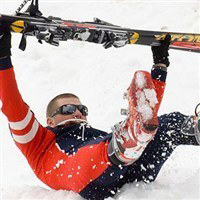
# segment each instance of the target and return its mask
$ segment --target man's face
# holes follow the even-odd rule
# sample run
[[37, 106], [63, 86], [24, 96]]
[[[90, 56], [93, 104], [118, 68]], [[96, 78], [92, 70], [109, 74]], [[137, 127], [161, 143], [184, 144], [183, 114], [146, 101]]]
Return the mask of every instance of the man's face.
[[[60, 123], [66, 120], [73, 119], [78, 119], [87, 120], [86, 116], [83, 116], [83, 115], [77, 108], [76, 111], [73, 113], [69, 115], [57, 114], [56, 115], [52, 117], [47, 119], [47, 125], [51, 127], [55, 127], [56, 126]], [[62, 98], [57, 100], [57, 105], [58, 105], [57, 109], [58, 108], [63, 105], [71, 104], [78, 105], [82, 105], [79, 99], [74, 97], [70, 97], [68, 98]]]

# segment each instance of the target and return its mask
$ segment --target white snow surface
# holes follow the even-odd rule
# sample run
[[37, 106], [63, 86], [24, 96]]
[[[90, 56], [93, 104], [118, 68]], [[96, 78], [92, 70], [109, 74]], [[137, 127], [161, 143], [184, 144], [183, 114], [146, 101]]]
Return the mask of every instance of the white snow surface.
[[[12, 58], [20, 91], [24, 99], [34, 112], [38, 120], [45, 126], [45, 110], [47, 104], [55, 95], [66, 92], [74, 93], [81, 97], [82, 103], [87, 105], [89, 109], [89, 122], [96, 128], [110, 132], [110, 127], [124, 118], [120, 114], [120, 108], [128, 106], [123, 99], [123, 92], [127, 89], [136, 70], [150, 70], [152, 65], [152, 56], [150, 48], [146, 46], [132, 45], [117, 49], [113, 48], [106, 50], [100, 45], [74, 41], [62, 42], [58, 48], [45, 43], [40, 45], [35, 38], [28, 38], [27, 50], [23, 52], [18, 49], [21, 34], [13, 34], [12, 51]], [[182, 1], [178, 0], [160, 1], [138, 1], [112, 0], [94, 1], [40, 0], [40, 8], [45, 16], [51, 15], [67, 19], [83, 21], [91, 21], [94, 16], [114, 24], [137, 29], [172, 31], [183, 32], [200, 32], [200, 1]], [[151, 199], [181, 200], [186, 199], [200, 199], [200, 148], [192, 146], [179, 146], [164, 165], [156, 181], [150, 184], [134, 183], [124, 186], [119, 194], [108, 200]], [[8, 127], [6, 118], [1, 112], [0, 121], [1, 171], [1, 199], [25, 200], [30, 199], [49, 199], [82, 200], [80, 196], [70, 191], [55, 191], [47, 187], [36, 178], [25, 159], [12, 140]], [[195, 106], [199, 101], [200, 97], [199, 92], [200, 88], [199, 79], [200, 58], [199, 54], [174, 50], [170, 50], [170, 66], [168, 72], [167, 86], [159, 114], [168, 113], [174, 111], [179, 111], [186, 114], [193, 114]], [[0, 0], [0, 13], [9, 14], [13, 13], [23, 0]]]

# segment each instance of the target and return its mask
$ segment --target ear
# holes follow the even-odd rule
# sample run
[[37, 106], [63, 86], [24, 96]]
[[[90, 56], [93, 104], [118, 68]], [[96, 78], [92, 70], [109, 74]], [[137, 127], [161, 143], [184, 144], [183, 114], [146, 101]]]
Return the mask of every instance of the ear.
[[53, 128], [55, 127], [55, 122], [53, 118], [49, 117], [47, 119], [47, 125]]

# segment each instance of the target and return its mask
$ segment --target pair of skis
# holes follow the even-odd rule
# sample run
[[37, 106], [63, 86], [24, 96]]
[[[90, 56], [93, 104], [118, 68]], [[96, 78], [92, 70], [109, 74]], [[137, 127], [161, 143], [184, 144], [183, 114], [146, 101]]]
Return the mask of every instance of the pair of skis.
[[163, 39], [168, 32], [171, 35], [171, 41], [170, 48], [175, 49], [196, 52], [200, 53], [200, 34], [186, 33], [169, 32], [154, 31], [140, 30], [125, 28], [106, 22], [97, 18], [95, 18], [93, 22], [81, 22], [69, 20], [64, 20], [60, 18], [51, 16], [47, 17], [43, 16], [38, 7], [38, 0], [32, 0], [31, 4], [28, 9], [24, 12], [20, 12], [25, 5], [29, 0], [25, 0], [16, 11], [15, 15], [8, 15], [0, 14], [0, 22], [5, 22], [9, 24], [11, 28], [11, 31], [21, 33], [22, 37], [20, 44], [20, 49], [25, 50], [26, 46], [26, 40], [27, 36], [35, 36], [41, 44], [43, 40], [44, 41], [52, 45], [58, 46], [60, 41], [74, 40], [85, 41], [103, 45], [106, 48], [113, 47], [120, 47], [124, 46], [128, 44], [151, 45], [159, 45], [159, 40]]

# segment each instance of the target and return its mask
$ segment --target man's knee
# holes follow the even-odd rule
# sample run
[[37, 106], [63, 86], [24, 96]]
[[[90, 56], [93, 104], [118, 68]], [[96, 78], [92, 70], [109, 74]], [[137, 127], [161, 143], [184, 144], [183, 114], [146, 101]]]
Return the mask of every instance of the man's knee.
[[159, 117], [159, 128], [169, 130], [173, 130], [180, 131], [181, 129], [181, 127], [183, 123], [188, 116], [181, 114], [183, 113], [177, 112], [171, 112], [173, 113], [165, 114]]

